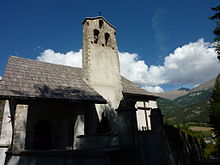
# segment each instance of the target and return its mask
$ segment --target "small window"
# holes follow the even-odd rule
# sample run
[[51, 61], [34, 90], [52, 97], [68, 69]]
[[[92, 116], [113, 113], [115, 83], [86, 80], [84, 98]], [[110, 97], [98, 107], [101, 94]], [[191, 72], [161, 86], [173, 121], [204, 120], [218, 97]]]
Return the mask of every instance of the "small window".
[[107, 47], [109, 39], [110, 35], [109, 33], [105, 33], [105, 44]]
[[151, 130], [151, 120], [150, 116], [151, 112], [151, 108], [149, 107], [148, 102], [143, 101], [142, 103], [142, 101], [138, 101], [135, 106], [137, 109], [136, 113], [137, 121], [138, 131], [146, 131]]
[[100, 32], [96, 29], [94, 31], [94, 43], [97, 44], [98, 43], [99, 35]]
[[103, 21], [101, 20], [99, 20], [99, 28], [102, 28], [103, 24]]

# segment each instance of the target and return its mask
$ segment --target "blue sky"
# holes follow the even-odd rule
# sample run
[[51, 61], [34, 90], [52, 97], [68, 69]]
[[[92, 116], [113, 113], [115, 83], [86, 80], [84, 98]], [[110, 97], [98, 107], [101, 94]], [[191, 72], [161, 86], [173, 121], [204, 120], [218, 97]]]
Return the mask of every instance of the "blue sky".
[[[112, 24], [117, 28], [117, 40], [120, 53], [127, 52], [131, 54], [136, 54], [135, 58], [136, 62], [144, 61], [148, 67], [153, 66], [164, 66], [165, 58], [175, 51], [179, 47], [181, 48], [191, 42], [196, 44], [199, 39], [203, 38], [203, 45], [213, 42], [214, 35], [212, 33], [215, 26], [214, 22], [207, 18], [214, 14], [210, 8], [218, 5], [218, 0], [185, 0], [181, 1], [175, 0], [113, 0], [109, 1], [101, 0], [92, 0], [94, 1], [85, 0], [0, 0], [0, 19], [1, 23], [0, 30], [0, 76], [2, 76], [9, 55], [11, 55], [33, 59], [37, 59], [38, 56], [42, 56], [43, 52], [48, 49], [65, 54], [70, 51], [78, 52], [82, 47], [82, 27], [81, 23], [85, 17], [90, 17], [97, 16], [100, 10], [103, 16]], [[193, 81], [169, 81], [157, 83], [153, 83], [153, 85], [158, 85], [166, 90], [172, 89], [182, 86], [187, 86], [191, 87], [207, 80], [203, 78]], [[213, 78], [214, 74], [206, 77]], [[138, 83], [139, 80], [130, 78]], [[142, 86], [145, 81], [140, 82]]]

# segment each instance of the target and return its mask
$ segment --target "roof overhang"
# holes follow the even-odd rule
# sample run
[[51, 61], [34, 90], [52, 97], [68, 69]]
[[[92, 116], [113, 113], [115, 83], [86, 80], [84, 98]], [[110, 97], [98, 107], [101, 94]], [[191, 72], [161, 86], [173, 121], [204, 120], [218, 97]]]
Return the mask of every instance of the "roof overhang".
[[98, 104], [107, 104], [107, 101], [103, 98], [98, 99], [100, 100], [94, 99], [67, 99], [61, 98], [63, 99], [59, 98], [46, 98], [30, 97], [14, 96], [4, 96], [0, 95], [0, 99], [5, 100], [19, 100], [34, 101], [48, 101], [63, 102], [80, 102], [84, 103], [83, 102]]
[[153, 100], [154, 101], [160, 97], [152, 95], [147, 95], [137, 94], [127, 93], [123, 92], [123, 95], [128, 98], [130, 98], [137, 101], [146, 101]]
[[101, 19], [105, 21], [108, 25], [115, 29], [117, 28], [115, 27], [108, 22], [103, 16], [98, 16], [96, 17], [87, 17], [83, 20], [82, 24], [83, 24], [87, 21], [85, 20], [90, 20]]

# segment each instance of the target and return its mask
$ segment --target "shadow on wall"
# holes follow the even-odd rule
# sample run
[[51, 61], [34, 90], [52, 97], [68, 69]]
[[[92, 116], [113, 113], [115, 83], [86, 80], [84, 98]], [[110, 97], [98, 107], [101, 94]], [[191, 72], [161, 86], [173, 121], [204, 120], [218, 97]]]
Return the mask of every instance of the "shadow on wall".
[[138, 134], [139, 135], [138, 137], [140, 157], [142, 164], [157, 165], [162, 165], [160, 164], [167, 165], [171, 165], [166, 162], [168, 162], [166, 152], [165, 142], [166, 140], [163, 135], [163, 121], [161, 112], [159, 108], [155, 109], [152, 109], [150, 117], [151, 119], [151, 123], [152, 129], [147, 131], [139, 131]]
[[110, 122], [107, 115], [103, 112], [102, 113], [102, 118], [98, 125], [97, 130], [98, 133], [104, 133], [111, 132], [111, 129]]
[[141, 158], [142, 164], [152, 164], [175, 165], [192, 165], [199, 161], [203, 159], [203, 149], [202, 142], [196, 138], [189, 135], [185, 133], [180, 130], [169, 125], [163, 125], [162, 115], [159, 109], [153, 109], [151, 114], [152, 130], [150, 131], [139, 132], [139, 147]]
[[[1, 131], [2, 124], [3, 114], [3, 109], [4, 111], [3, 107], [1, 110], [0, 108], [0, 133]], [[0, 100], [0, 106], [2, 107], [4, 104], [3, 100]]]
[[98, 129], [97, 132], [100, 133], [108, 132], [111, 133], [117, 133], [118, 131], [118, 118], [117, 113], [113, 107], [112, 108], [111, 103], [109, 103], [105, 105], [100, 105], [101, 109], [103, 110], [102, 115], [101, 121], [100, 121], [98, 125]]

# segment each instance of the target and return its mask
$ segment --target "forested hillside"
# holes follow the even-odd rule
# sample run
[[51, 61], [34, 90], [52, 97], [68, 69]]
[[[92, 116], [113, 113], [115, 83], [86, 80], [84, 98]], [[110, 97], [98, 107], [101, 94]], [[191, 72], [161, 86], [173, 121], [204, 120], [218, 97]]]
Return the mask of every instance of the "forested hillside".
[[213, 87], [214, 83], [213, 84], [214, 80], [211, 80], [189, 91], [184, 95], [177, 97], [172, 100], [164, 98], [160, 98], [156, 101], [158, 101], [158, 105], [162, 112], [164, 116], [164, 120], [171, 124], [187, 122], [198, 122], [202, 123], [207, 122], [209, 121], [209, 117], [208, 113], [209, 107], [209, 101], [212, 94]]

